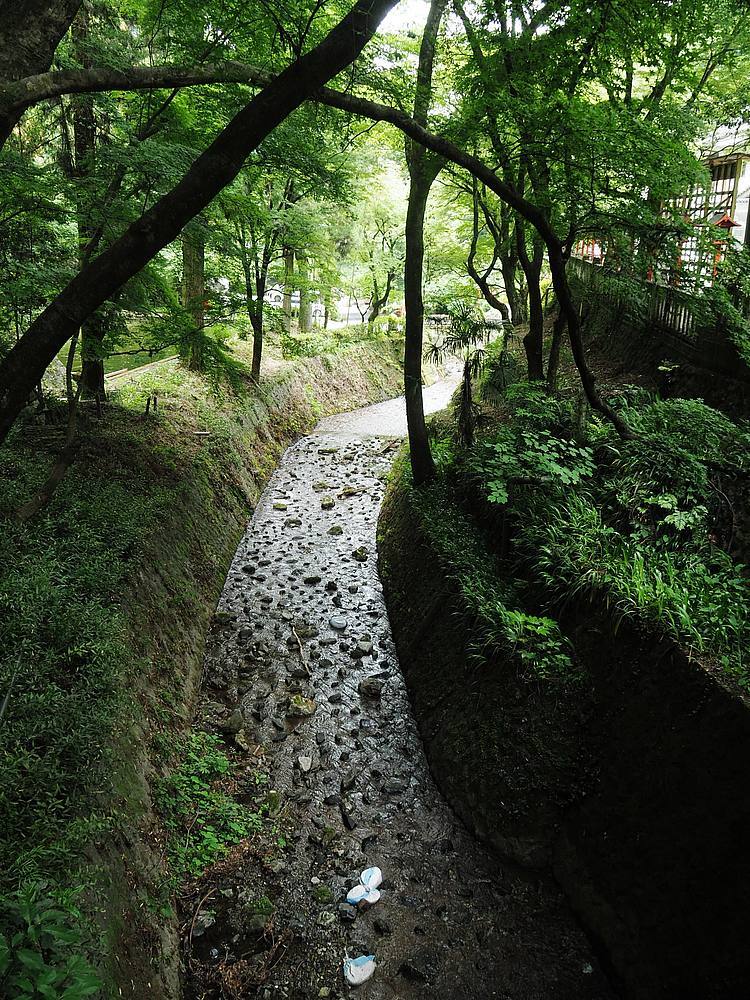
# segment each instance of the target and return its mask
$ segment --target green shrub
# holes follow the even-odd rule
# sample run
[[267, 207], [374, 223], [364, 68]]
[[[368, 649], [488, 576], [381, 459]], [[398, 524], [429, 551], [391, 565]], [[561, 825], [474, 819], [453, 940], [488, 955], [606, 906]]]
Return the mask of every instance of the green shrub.
[[720, 545], [722, 522], [732, 516], [724, 486], [746, 480], [750, 470], [750, 437], [748, 430], [697, 400], [656, 400], [640, 392], [623, 392], [618, 403], [637, 437], [622, 441], [609, 426], [595, 421], [589, 428], [589, 445], [580, 445], [574, 438], [575, 423], [569, 402], [548, 398], [541, 389], [527, 385], [512, 386], [506, 394], [502, 424], [454, 468], [470, 478], [490, 502], [502, 504], [513, 519], [515, 535], [514, 566], [542, 584], [551, 598], [561, 601], [583, 594], [599, 598], [613, 608], [617, 617], [629, 617], [717, 662], [744, 687], [750, 689], [750, 673], [745, 652], [750, 636], [750, 607], [747, 574]]
[[[146, 497], [136, 482], [127, 486], [117, 480], [88, 478], [84, 504], [73, 476], [61, 483], [53, 506], [25, 527], [8, 521], [0, 535], [0, 690], [10, 693], [2, 727], [2, 766], [0, 770], [0, 889], [65, 868], [74, 849], [101, 830], [107, 819], [91, 806], [110, 785], [113, 728], [124, 720], [121, 680], [135, 667], [127, 641], [125, 620], [117, 605], [117, 591], [168, 494], [158, 489]], [[0, 452], [0, 507], [11, 510], [32, 491], [28, 455], [6, 449]]]
[[52, 892], [42, 883], [26, 885], [12, 894], [0, 897], [0, 909], [3, 915], [3, 930], [0, 934], [0, 994], [18, 1000], [45, 998], [49, 1000], [80, 1000], [98, 993], [102, 985], [100, 977], [84, 956], [89, 940], [84, 917], [77, 904], [78, 892]]
[[486, 345], [484, 360], [478, 382], [479, 396], [482, 401], [495, 404], [504, 399], [510, 386], [519, 382], [521, 370], [517, 357], [507, 349], [505, 337], [499, 337]]
[[521, 530], [521, 545], [535, 574], [551, 592], [564, 600], [576, 595], [597, 596], [610, 604], [618, 617], [637, 619], [684, 644], [690, 651], [712, 655], [743, 687], [750, 689], [745, 649], [750, 635], [746, 577], [724, 552], [717, 550], [710, 554], [648, 547], [605, 524], [592, 498], [575, 494], [558, 498], [557, 504], [542, 518], [537, 510]]
[[[491, 655], [499, 653], [513, 660], [527, 677], [567, 684], [580, 681], [580, 672], [572, 660], [570, 644], [554, 620], [525, 611], [515, 582], [501, 571], [473, 521], [453, 500], [445, 479], [441, 477], [430, 486], [410, 491], [411, 502], [419, 513], [423, 528], [442, 565], [444, 573], [457, 589], [472, 638], [469, 652], [478, 664], [485, 664]], [[397, 474], [404, 476], [406, 471], [402, 467]]]
[[228, 848], [263, 828], [260, 814], [239, 803], [217, 784], [230, 773], [230, 763], [217, 737], [207, 733], [195, 732], [177, 742], [174, 749], [180, 761], [172, 773], [155, 784], [155, 800], [170, 836], [168, 851], [172, 872], [176, 879], [188, 876], [199, 877], [208, 867], [228, 853]]

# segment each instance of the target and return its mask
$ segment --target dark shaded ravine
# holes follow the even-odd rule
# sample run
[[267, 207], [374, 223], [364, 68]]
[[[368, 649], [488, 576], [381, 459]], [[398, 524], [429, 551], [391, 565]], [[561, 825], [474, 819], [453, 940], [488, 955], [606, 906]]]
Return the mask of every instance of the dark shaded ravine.
[[[613, 995], [559, 889], [549, 879], [508, 869], [472, 838], [439, 794], [430, 773], [396, 658], [376, 565], [375, 531], [385, 480], [403, 427], [403, 399], [330, 418], [288, 450], [265, 490], [234, 559], [209, 637], [200, 717], [209, 722], [218, 705], [241, 705], [245, 736], [279, 794], [289, 845], [281, 860], [262, 865], [255, 856], [235, 856], [220, 868], [213, 894], [226, 911], [193, 947], [193, 962], [264, 963], [263, 984], [247, 975], [237, 995], [305, 999], [348, 995], [340, 970], [345, 954], [374, 953], [378, 966], [373, 978], [354, 992], [367, 1000], [424, 998], [532, 1000], [603, 1000]], [[339, 904], [366, 865], [380, 865], [384, 876], [381, 901], [350, 924], [341, 918]], [[261, 944], [252, 945], [249, 927], [243, 927], [243, 901], [269, 896], [277, 910]], [[295, 695], [315, 701], [314, 715], [289, 722], [289, 702]], [[188, 997], [221, 996], [195, 973], [185, 984]], [[453, 384], [446, 382], [427, 390], [428, 408], [437, 409], [446, 403]], [[311, 677], [301, 665], [297, 636]], [[359, 688], [366, 679], [373, 695], [369, 696]]]

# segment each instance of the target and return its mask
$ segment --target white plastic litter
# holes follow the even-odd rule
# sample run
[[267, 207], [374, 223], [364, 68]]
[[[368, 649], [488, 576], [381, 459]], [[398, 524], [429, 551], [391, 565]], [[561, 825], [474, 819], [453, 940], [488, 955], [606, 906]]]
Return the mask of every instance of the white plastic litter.
[[346, 900], [350, 905], [365, 907], [373, 905], [379, 901], [381, 895], [378, 889], [383, 880], [382, 871], [377, 867], [371, 867], [360, 873], [361, 883], [352, 888], [347, 895]]
[[381, 894], [377, 889], [369, 890], [366, 886], [359, 884], [351, 889], [348, 893], [345, 901], [351, 905], [364, 907], [373, 905], [379, 901]]
[[362, 884], [366, 886], [369, 889], [377, 889], [381, 886], [383, 879], [382, 872], [379, 867], [374, 866], [364, 870], [360, 876]]
[[375, 972], [376, 964], [374, 956], [371, 955], [367, 956], [362, 956], [353, 959], [348, 957], [345, 959], [343, 968], [345, 980], [350, 986], [357, 986], [362, 984], [369, 980]]

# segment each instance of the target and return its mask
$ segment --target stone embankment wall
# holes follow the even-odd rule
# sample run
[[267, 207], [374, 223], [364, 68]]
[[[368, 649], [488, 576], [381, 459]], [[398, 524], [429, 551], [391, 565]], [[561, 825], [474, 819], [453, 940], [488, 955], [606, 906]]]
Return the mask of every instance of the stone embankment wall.
[[467, 655], [471, 635], [459, 598], [448, 585], [406, 490], [391, 484], [379, 525], [380, 565], [393, 632], [432, 770], [444, 793], [466, 824], [502, 855], [524, 866], [551, 868], [626, 996], [635, 1000], [738, 1000], [749, 993], [750, 955], [745, 932], [750, 923], [750, 713], [740, 697], [679, 650], [622, 626], [616, 632], [606, 612], [587, 605], [569, 609], [562, 620], [587, 676], [582, 686], [562, 691], [521, 677], [515, 666], [498, 658], [477, 666]]

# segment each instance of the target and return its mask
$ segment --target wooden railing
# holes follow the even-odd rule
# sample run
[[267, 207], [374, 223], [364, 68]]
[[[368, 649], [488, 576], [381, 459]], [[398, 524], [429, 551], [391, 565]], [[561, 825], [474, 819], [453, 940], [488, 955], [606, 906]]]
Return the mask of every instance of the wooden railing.
[[[647, 299], [644, 322], [665, 329], [675, 336], [688, 341], [695, 341], [699, 335], [699, 324], [696, 317], [700, 310], [695, 296], [678, 288], [654, 282], [642, 282]], [[617, 296], [612, 294], [610, 285], [605, 289], [607, 277], [618, 277], [600, 266], [579, 258], [571, 258], [568, 267], [580, 280], [599, 296], [603, 296], [611, 301], [613, 305], [622, 305]]]
[[[676, 358], [718, 373], [746, 381], [750, 376], [750, 372], [726, 332], [719, 326], [707, 322], [698, 297], [676, 287], [643, 281], [643, 289], [646, 294], [645, 310], [638, 310], [639, 315], [630, 317], [634, 325], [659, 338]], [[571, 258], [568, 267], [590, 294], [607, 303], [614, 309], [627, 310], [628, 304], [612, 290], [614, 283], [606, 279], [618, 277], [600, 266], [578, 258]], [[737, 303], [737, 308], [747, 317], [749, 302]]]

